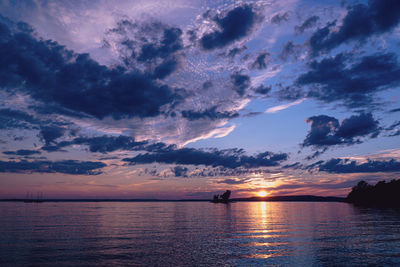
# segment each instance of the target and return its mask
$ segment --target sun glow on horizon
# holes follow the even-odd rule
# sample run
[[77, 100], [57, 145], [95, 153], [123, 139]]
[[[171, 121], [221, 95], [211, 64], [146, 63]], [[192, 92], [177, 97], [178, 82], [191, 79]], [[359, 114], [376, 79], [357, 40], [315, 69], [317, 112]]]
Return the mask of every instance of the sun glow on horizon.
[[269, 194], [265, 191], [263, 190], [261, 191], [260, 191], [256, 193], [257, 195], [257, 196], [261, 197], [265, 197]]

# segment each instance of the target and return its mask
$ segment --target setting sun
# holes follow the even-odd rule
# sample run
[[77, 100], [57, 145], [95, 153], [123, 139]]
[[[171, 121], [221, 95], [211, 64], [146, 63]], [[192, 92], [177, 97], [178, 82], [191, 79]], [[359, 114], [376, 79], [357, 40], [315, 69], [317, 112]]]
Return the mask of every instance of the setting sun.
[[257, 196], [261, 197], [265, 197], [269, 194], [267, 192], [263, 190], [264, 191], [261, 191], [257, 192]]

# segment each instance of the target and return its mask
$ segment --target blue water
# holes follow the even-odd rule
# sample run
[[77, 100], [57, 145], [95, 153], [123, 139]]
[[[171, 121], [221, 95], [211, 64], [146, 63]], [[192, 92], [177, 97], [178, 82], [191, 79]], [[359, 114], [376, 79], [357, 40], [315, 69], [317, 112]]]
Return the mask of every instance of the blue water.
[[48, 202], [36, 204], [32, 203], [4, 202], [0, 204], [0, 266], [206, 266], [358, 266], [363, 265], [400, 266], [400, 211], [389, 209], [358, 208], [346, 203], [254, 202], [240, 202], [227, 205], [202, 202], [91, 202], [68, 203], [64, 202], [52, 203]]

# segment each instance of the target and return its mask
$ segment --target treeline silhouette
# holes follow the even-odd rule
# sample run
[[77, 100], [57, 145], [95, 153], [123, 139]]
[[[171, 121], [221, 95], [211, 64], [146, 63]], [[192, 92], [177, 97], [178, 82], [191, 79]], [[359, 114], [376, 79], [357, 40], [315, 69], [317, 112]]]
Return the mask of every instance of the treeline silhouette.
[[400, 207], [400, 179], [395, 179], [389, 182], [381, 181], [375, 185], [371, 185], [364, 181], [360, 181], [352, 190], [348, 195], [346, 199], [347, 202], [352, 203], [359, 205], [377, 206], [394, 207]]

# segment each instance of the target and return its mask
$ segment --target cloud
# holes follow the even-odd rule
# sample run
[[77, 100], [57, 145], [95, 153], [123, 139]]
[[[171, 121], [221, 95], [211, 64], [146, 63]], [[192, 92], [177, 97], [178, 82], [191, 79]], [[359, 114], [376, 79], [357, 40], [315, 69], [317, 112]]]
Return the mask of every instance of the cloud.
[[293, 43], [292, 41], [288, 41], [283, 47], [279, 55], [279, 58], [284, 61], [286, 61], [291, 57], [293, 57], [295, 61], [296, 60], [299, 58], [301, 52], [302, 46], [303, 45], [298, 45]]
[[41, 152], [37, 150], [32, 150], [20, 149], [22, 150], [12, 151], [4, 151], [3, 154], [10, 155], [25, 156], [29, 156], [35, 154], [41, 154]]
[[[63, 120], [40, 119], [40, 118], [27, 113], [23, 111], [6, 108], [4, 109], [0, 109], [0, 129], [4, 129], [8, 130], [15, 129], [40, 130], [39, 131], [38, 137], [47, 144], [53, 143], [56, 139], [63, 136], [68, 130], [73, 134], [74, 130], [70, 128], [73, 124], [69, 122], [61, 121]], [[15, 141], [20, 141], [19, 138], [14, 138]]]
[[184, 50], [182, 35], [182, 29], [175, 27], [171, 27], [158, 21], [149, 21], [137, 22], [126, 19], [117, 22], [117, 27], [108, 30], [107, 37], [104, 41], [107, 46], [114, 46], [118, 47], [118, 53], [127, 68], [135, 68], [143, 70], [147, 73], [153, 73], [153, 77], [159, 79], [163, 79], [179, 69], [181, 62], [181, 57], [180, 52]]
[[388, 111], [391, 113], [400, 112], [400, 108], [395, 108], [397, 109], [392, 109]]
[[66, 131], [66, 129], [62, 127], [55, 126], [51, 125], [53, 126], [41, 126], [40, 129], [39, 137], [47, 144], [53, 143], [54, 141], [60, 137], [62, 137]]
[[283, 169], [299, 169], [303, 167], [303, 166], [300, 162], [296, 162], [294, 163], [282, 166]]
[[301, 98], [303, 99], [300, 99], [290, 103], [276, 106], [269, 108], [264, 112], [267, 113], [275, 113], [282, 110], [289, 108], [289, 107], [297, 105], [301, 103], [305, 100], [305, 98]]
[[248, 75], [245, 75], [238, 72], [236, 72], [230, 76], [234, 91], [236, 91], [237, 92], [239, 96], [243, 96], [247, 88], [251, 85], [250, 78]]
[[272, 17], [271, 19], [271, 23], [277, 24], [279, 25], [280, 23], [288, 21], [289, 17], [289, 13], [287, 12], [279, 14], [278, 14]]
[[228, 179], [226, 179], [218, 181], [216, 182], [219, 183], [233, 185], [242, 184], [246, 184], [247, 182], [247, 180], [232, 179], [230, 178]]
[[310, 17], [304, 21], [301, 25], [295, 26], [295, 31], [298, 33], [302, 33], [307, 29], [314, 27], [319, 19], [319, 17], [317, 16], [312, 16]]
[[400, 2], [396, 0], [369, 0], [368, 5], [360, 4], [350, 6], [347, 11], [347, 14], [344, 18], [340, 26], [338, 26], [336, 30], [332, 30], [332, 27], [336, 26], [336, 22], [330, 23], [326, 26], [317, 30], [310, 38], [309, 43], [313, 54], [316, 55], [329, 51], [344, 43], [352, 41], [357, 41], [361, 42], [373, 35], [381, 34], [391, 30], [400, 22]]
[[313, 116], [307, 119], [307, 123], [311, 123], [311, 128], [302, 144], [303, 147], [312, 146], [316, 148], [324, 148], [330, 146], [343, 144], [346, 145], [351, 145], [357, 143], [361, 143], [360, 137], [366, 137], [375, 138], [380, 133], [381, 129], [378, 121], [374, 119], [371, 113], [363, 113], [359, 115], [354, 115], [345, 119], [340, 123], [336, 118], [327, 116], [325, 115]]
[[262, 70], [267, 68], [267, 60], [270, 55], [269, 53], [265, 52], [260, 52], [254, 62], [250, 65], [250, 69], [255, 69]]
[[302, 98], [305, 98], [306, 95], [304, 91], [300, 88], [296, 86], [285, 86], [279, 83], [275, 86], [279, 88], [274, 92], [274, 95], [279, 99], [277, 100], [285, 101], [283, 100], [292, 101], [296, 101]]
[[6, 109], [0, 109], [0, 129], [11, 129], [16, 128], [27, 129], [31, 129], [33, 125], [37, 125], [41, 121], [37, 119], [31, 115], [22, 111], [5, 108]]
[[176, 166], [172, 168], [171, 169], [175, 177], [182, 177], [187, 178], [188, 176], [188, 168], [180, 166]]
[[272, 90], [272, 86], [259, 85], [258, 87], [253, 88], [254, 92], [257, 94], [264, 95], [268, 95], [271, 91]]
[[[182, 31], [178, 28], [165, 28], [163, 32], [163, 37], [161, 41], [158, 45], [153, 42], [145, 45], [141, 47], [141, 50], [137, 60], [142, 61], [146, 61], [152, 59], [156, 57], [162, 58], [166, 58], [177, 51], [183, 49], [182, 38], [181, 40]], [[160, 27], [157, 24], [156, 27]]]
[[316, 167], [320, 171], [331, 173], [365, 173], [388, 172], [400, 172], [400, 162], [393, 159], [386, 161], [381, 161], [367, 160], [367, 162], [361, 163], [357, 163], [356, 161], [348, 159], [341, 159], [335, 158], [328, 161], [323, 161], [316, 164], [309, 166], [312, 168]]
[[63, 148], [73, 145], [84, 145], [89, 147], [89, 152], [95, 152], [106, 153], [115, 151], [120, 150], [144, 150], [144, 145], [148, 143], [146, 141], [140, 142], [136, 142], [133, 137], [123, 136], [110, 136], [102, 135], [104, 136], [90, 137], [78, 137], [70, 141], [63, 141], [58, 143], [54, 145], [45, 145], [42, 149], [48, 152], [58, 151]]
[[[206, 177], [220, 177], [225, 176], [234, 177], [249, 177], [260, 176], [273, 173], [278, 173], [278, 171], [263, 168], [254, 168], [238, 167], [233, 169], [231, 168], [218, 166], [216, 167], [212, 167], [208, 166], [204, 167], [199, 167], [183, 169], [180, 168], [187, 168], [180, 166], [177, 170], [179, 174], [183, 170], [185, 177], [191, 178]], [[160, 171], [155, 170], [151, 170], [145, 169], [144, 173], [149, 174], [156, 177], [161, 177], [165, 178], [167, 177], [176, 176], [175, 172], [175, 168], [168, 168], [168, 169]], [[242, 179], [248, 179], [244, 178]]]
[[260, 153], [254, 156], [249, 156], [245, 155], [243, 150], [239, 149], [218, 150], [216, 149], [208, 150], [203, 150], [191, 148], [182, 148], [180, 149], [174, 149], [160, 150], [155, 153], [140, 154], [132, 158], [125, 158], [123, 160], [132, 164], [148, 164], [158, 162], [158, 163], [192, 165], [220, 166], [230, 168], [235, 168], [240, 167], [251, 168], [275, 166], [278, 166], [280, 162], [287, 159], [288, 155], [284, 153], [276, 153], [268, 152]]
[[[232, 132], [235, 128], [235, 125], [231, 125], [229, 126], [223, 127], [219, 127], [212, 130], [202, 135], [197, 135], [197, 137], [188, 140], [182, 144], [180, 145], [183, 146], [184, 146], [190, 143], [195, 142], [202, 139], [215, 138], [221, 138], [226, 136]], [[209, 123], [209, 121], [206, 121], [206, 123]]]
[[179, 66], [179, 61], [175, 58], [167, 60], [166, 60], [156, 67], [153, 74], [155, 78], [162, 79], [168, 76], [177, 70]]
[[390, 134], [388, 135], [387, 136], [391, 137], [400, 135], [400, 129], [398, 129], [398, 126], [400, 126], [400, 121], [397, 121], [393, 123], [388, 127], [384, 129], [392, 133], [388, 133]]
[[[50, 105], [50, 107], [58, 106], [65, 109], [90, 115], [99, 119], [110, 116], [116, 119], [136, 117], [153, 117], [159, 115], [163, 106], [171, 104], [180, 98], [174, 89], [153, 79], [152, 74], [134, 69], [130, 69], [120, 66], [109, 68], [100, 64], [92, 59], [86, 54], [78, 54], [50, 40], [37, 39], [32, 29], [24, 23], [20, 23], [10, 28], [0, 20], [1, 27], [0, 36], [0, 57], [2, 61], [0, 68], [0, 88], [11, 91], [16, 90], [29, 95], [44, 106]], [[158, 52], [160, 57], [163, 52]]]
[[67, 160], [62, 161], [0, 161], [0, 172], [21, 173], [31, 173], [35, 172], [40, 173], [61, 173], [75, 175], [97, 175], [103, 173], [99, 170], [107, 165], [105, 163], [99, 162]]
[[222, 52], [221, 54], [222, 56], [226, 56], [233, 59], [234, 58], [238, 55], [239, 55], [248, 48], [244, 45], [240, 47], [235, 47], [231, 49], [227, 52]]
[[318, 157], [324, 153], [328, 150], [328, 147], [325, 147], [321, 149], [314, 152], [313, 154], [309, 155], [304, 159], [309, 160], [310, 160], [314, 159]]
[[[395, 87], [400, 84], [400, 67], [397, 60], [397, 56], [392, 53], [384, 53], [365, 56], [350, 65], [348, 61], [353, 58], [350, 55], [341, 53], [333, 57], [326, 58], [318, 62], [314, 60], [309, 63], [309, 71], [299, 76], [295, 82], [295, 86], [308, 87], [307, 97], [315, 98], [324, 102], [330, 103], [337, 101], [343, 101], [346, 106], [350, 108], [358, 108], [362, 106], [369, 106], [375, 103], [372, 96], [379, 91]], [[281, 95], [285, 96], [284, 91]]]
[[198, 111], [186, 110], [182, 111], [182, 117], [183, 117], [189, 120], [208, 119], [212, 120], [223, 119], [230, 119], [238, 117], [240, 115], [236, 112], [232, 111], [225, 111], [223, 112], [217, 111], [217, 106], [213, 106], [213, 107], [207, 109], [203, 111]]
[[243, 38], [250, 34], [253, 28], [256, 23], [258, 15], [256, 13], [252, 5], [245, 4], [247, 5], [242, 5], [235, 8], [222, 15], [217, 15], [212, 19], [218, 27], [218, 29], [210, 33], [204, 34], [200, 39], [200, 43], [201, 47], [205, 50], [212, 50], [218, 48], [222, 48], [233, 43], [234, 42]]

